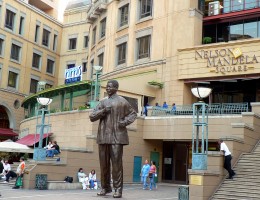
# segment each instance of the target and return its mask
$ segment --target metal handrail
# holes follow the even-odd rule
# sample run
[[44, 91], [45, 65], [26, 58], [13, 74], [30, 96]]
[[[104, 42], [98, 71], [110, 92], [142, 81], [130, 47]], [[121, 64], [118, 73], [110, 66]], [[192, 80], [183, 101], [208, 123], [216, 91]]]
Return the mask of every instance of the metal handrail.
[[[208, 114], [210, 115], [214, 115], [233, 114], [240, 114], [243, 112], [247, 112], [249, 111], [249, 107], [247, 102], [243, 102], [241, 103], [213, 103], [208, 105]], [[151, 110], [152, 110], [151, 116], [160, 116], [179, 115], [192, 115], [193, 113], [192, 104], [189, 105], [177, 105], [175, 110], [172, 109], [172, 107], [166, 108], [168, 109], [158, 106], [153, 106]]]

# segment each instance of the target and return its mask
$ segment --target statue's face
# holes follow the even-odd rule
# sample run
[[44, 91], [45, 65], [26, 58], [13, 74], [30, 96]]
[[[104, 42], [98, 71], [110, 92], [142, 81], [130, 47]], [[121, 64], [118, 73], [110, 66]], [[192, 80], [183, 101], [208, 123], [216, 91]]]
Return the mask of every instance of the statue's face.
[[106, 90], [109, 97], [116, 93], [117, 92], [117, 88], [114, 87], [112, 83], [107, 83]]

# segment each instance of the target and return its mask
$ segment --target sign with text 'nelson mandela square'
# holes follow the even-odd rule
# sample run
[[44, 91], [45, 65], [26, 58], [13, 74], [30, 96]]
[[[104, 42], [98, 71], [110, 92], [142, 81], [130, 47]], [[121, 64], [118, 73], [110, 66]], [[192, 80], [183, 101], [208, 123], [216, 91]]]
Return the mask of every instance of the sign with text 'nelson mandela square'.
[[82, 79], [82, 66], [78, 66], [76, 67], [75, 67], [68, 69], [65, 70], [65, 84], [69, 84], [81, 81]]

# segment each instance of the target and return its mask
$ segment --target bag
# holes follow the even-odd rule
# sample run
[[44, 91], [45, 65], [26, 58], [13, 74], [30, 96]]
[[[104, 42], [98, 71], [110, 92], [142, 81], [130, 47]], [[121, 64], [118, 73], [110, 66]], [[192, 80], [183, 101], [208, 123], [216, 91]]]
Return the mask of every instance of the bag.
[[19, 187], [23, 185], [22, 181], [22, 177], [20, 176], [19, 175], [16, 181], [15, 186]]
[[73, 181], [73, 177], [66, 176], [64, 180], [65, 182], [72, 183]]
[[153, 178], [153, 173], [149, 173], [149, 178]]

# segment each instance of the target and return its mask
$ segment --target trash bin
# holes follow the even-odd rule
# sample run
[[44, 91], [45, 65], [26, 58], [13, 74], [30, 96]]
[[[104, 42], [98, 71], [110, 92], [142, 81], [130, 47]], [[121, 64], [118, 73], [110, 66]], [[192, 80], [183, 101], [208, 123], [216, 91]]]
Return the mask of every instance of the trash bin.
[[41, 190], [46, 190], [47, 188], [47, 174], [36, 174], [35, 184], [35, 188]]
[[181, 185], [180, 187], [179, 185], [178, 192], [178, 200], [189, 200], [189, 186], [187, 185]]

